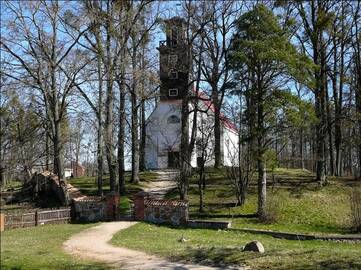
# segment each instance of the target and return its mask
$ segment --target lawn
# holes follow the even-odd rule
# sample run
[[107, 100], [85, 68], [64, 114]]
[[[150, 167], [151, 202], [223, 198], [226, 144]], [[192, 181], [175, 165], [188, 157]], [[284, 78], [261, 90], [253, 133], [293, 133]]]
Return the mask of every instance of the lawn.
[[[247, 265], [254, 269], [361, 269], [361, 243], [320, 241], [297, 241], [278, 239], [266, 235], [245, 233], [240, 231], [233, 231], [178, 228], [141, 223], [115, 235], [112, 242], [116, 245], [144, 251], [171, 259], [217, 266], [234, 265]], [[256, 217], [249, 217], [256, 212], [257, 204], [256, 181], [251, 182], [247, 199], [245, 206], [234, 206], [236, 202], [230, 181], [227, 179], [225, 171], [210, 169], [207, 176], [207, 185], [205, 193], [205, 213], [198, 213], [198, 190], [195, 176], [190, 182], [189, 196], [190, 208], [190, 214], [192, 218], [231, 220], [234, 228], [255, 228], [288, 232], [302, 232], [316, 234], [351, 234], [350, 201], [349, 196], [352, 189], [361, 189], [361, 182], [348, 178], [329, 178], [329, 184], [320, 188], [311, 171], [278, 169], [274, 173], [273, 177], [269, 173], [268, 199], [277, 217], [276, 221], [270, 224], [259, 223]], [[250, 252], [241, 252], [241, 248], [248, 242], [253, 240], [259, 240], [264, 244], [266, 251], [264, 255]], [[178, 198], [177, 190], [168, 193], [167, 198]], [[188, 240], [183, 243], [177, 241], [183, 236]]]
[[[136, 184], [130, 182], [130, 173], [126, 173], [126, 195], [121, 197], [119, 206], [120, 214], [125, 214], [129, 213], [130, 208], [133, 197], [134, 194], [142, 190], [144, 183], [156, 178], [157, 174], [153, 172], [149, 171], [139, 173], [140, 183]], [[93, 196], [97, 195], [97, 186], [96, 177], [89, 177], [85, 176], [83, 177], [73, 178], [68, 180], [72, 185], [80, 190], [84, 195]], [[110, 191], [109, 178], [105, 177], [103, 180], [103, 188], [104, 194]]]
[[[85, 195], [92, 196], [97, 195], [97, 182], [96, 177], [83, 176], [83, 177], [68, 179], [68, 182], [81, 191]], [[130, 182], [130, 173], [126, 173], [126, 186], [127, 196], [131, 195], [141, 190], [143, 186], [141, 182], [146, 182], [156, 178], [157, 174], [150, 171], [140, 172], [139, 176], [140, 180], [140, 184], [135, 184]], [[105, 176], [103, 180], [103, 189], [104, 193], [108, 193], [110, 189], [109, 182], [109, 177]]]
[[46, 269], [72, 269], [79, 270], [81, 269], [100, 270], [111, 269], [102, 263], [100, 263], [77, 259], [67, 254], [62, 251], [62, 243], [68, 239], [71, 235], [95, 225], [65, 224], [61, 225], [50, 225], [10, 230], [1, 233], [1, 269], [4, 270], [10, 269], [14, 270], [27, 269], [31, 270]]
[[[221, 170], [216, 171], [212, 170], [208, 173], [207, 184], [205, 195], [205, 213], [198, 213], [199, 198], [198, 191], [195, 178], [192, 179], [189, 192], [190, 214], [192, 218], [215, 219], [232, 220], [232, 227], [239, 228], [254, 228], [283, 231], [288, 232], [299, 232], [323, 234], [344, 234], [351, 233], [350, 202], [350, 195], [351, 189], [361, 189], [361, 182], [347, 178], [329, 178], [329, 184], [323, 187], [319, 187], [318, 183], [314, 179], [314, 175], [309, 172], [301, 170], [295, 170], [277, 169], [274, 174], [274, 181], [268, 180], [268, 201], [271, 202], [272, 208], [278, 217], [275, 223], [269, 224], [265, 224], [259, 223], [256, 217], [246, 217], [255, 213], [257, 208], [257, 189], [255, 181], [251, 183], [245, 205], [235, 207], [235, 198], [231, 183], [227, 178], [225, 172]], [[174, 191], [167, 195], [168, 198], [177, 198], [178, 194]]]
[[[278, 239], [264, 235], [257, 235], [233, 231], [197, 229], [175, 228], [170, 227], [153, 225], [145, 223], [140, 223], [116, 234], [112, 241], [114, 245], [122, 246], [137, 250], [142, 250], [148, 253], [155, 254], [166, 257], [171, 260], [189, 262], [222, 267], [226, 266], [241, 265], [246, 265], [251, 267], [251, 269], [272, 269], [276, 270], [287, 269], [299, 270], [330, 269], [344, 270], [361, 269], [361, 244], [318, 241], [297, 241]], [[246, 243], [253, 240], [258, 240], [262, 242], [266, 251], [263, 255], [252, 252], [242, 252], [241, 249]], [[177, 241], [183, 236], [188, 241], [182, 242]]]

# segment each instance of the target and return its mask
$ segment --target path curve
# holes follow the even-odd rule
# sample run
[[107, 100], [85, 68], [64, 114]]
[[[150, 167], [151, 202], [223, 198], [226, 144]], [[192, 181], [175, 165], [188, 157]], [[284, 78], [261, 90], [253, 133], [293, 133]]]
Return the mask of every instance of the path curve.
[[102, 223], [99, 225], [85, 230], [73, 236], [63, 244], [65, 251], [73, 255], [88, 259], [103, 261], [121, 269], [150, 269], [159, 270], [172, 269], [176, 270], [197, 269], [201, 270], [222, 269], [220, 268], [210, 267], [198, 265], [185, 264], [176, 262], [170, 262], [163, 258], [147, 254], [143, 252], [131, 250], [126, 248], [116, 247], [108, 243], [116, 232], [130, 227], [136, 224], [138, 222], [120, 221], [112, 222]]

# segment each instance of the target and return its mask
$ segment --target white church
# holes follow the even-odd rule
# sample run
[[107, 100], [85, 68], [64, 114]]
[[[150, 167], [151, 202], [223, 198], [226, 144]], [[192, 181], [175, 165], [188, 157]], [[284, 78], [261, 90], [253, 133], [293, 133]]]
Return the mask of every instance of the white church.
[[[198, 95], [197, 102], [198, 109], [197, 116], [196, 142], [192, 152], [191, 161], [192, 167], [197, 167], [202, 160], [206, 166], [214, 166], [214, 107], [208, 96], [200, 91], [196, 92], [195, 87], [189, 87], [189, 68], [191, 61], [190, 47], [185, 43], [185, 21], [178, 17], [174, 17], [166, 21], [166, 41], [161, 41], [158, 49], [160, 53], [160, 99], [156, 107], [147, 120], [146, 127], [146, 137], [145, 160], [147, 169], [160, 169], [177, 168], [179, 165], [179, 159], [181, 136], [181, 113], [182, 99], [186, 91], [190, 89], [190, 95]], [[221, 153], [223, 156], [223, 164], [226, 166], [231, 166], [238, 162], [238, 138], [237, 129], [235, 125], [222, 115], [221, 118]], [[189, 107], [190, 113], [188, 119], [189, 136], [192, 133], [194, 104], [190, 102]]]

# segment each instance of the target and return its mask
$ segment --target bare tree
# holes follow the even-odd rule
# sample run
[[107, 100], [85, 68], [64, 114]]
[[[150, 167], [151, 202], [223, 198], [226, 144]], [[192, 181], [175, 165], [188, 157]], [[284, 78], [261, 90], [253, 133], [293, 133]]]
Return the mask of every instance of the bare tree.
[[[4, 3], [8, 16], [12, 18], [5, 23], [6, 32], [0, 41], [3, 52], [12, 57], [8, 64], [14, 69], [4, 71], [5, 75], [14, 79], [22, 83], [28, 87], [40, 93], [47, 119], [50, 126], [50, 137], [53, 143], [54, 163], [54, 171], [60, 179], [64, 179], [64, 170], [62, 150], [63, 146], [61, 132], [61, 124], [66, 113], [67, 103], [67, 98], [70, 94], [76, 77], [87, 63], [81, 55], [75, 50], [77, 42], [84, 33], [85, 29], [80, 32], [75, 39], [66, 35], [62, 31], [63, 26], [61, 18], [64, 14], [65, 10], [65, 3], [56, 1], [51, 2], [16, 2], [8, 1]], [[64, 69], [68, 71], [69, 77], [64, 76]]]

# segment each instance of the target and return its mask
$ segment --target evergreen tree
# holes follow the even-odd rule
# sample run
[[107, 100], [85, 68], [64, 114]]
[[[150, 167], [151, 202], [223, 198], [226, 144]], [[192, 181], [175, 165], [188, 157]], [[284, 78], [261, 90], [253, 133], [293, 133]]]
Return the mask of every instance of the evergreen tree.
[[261, 219], [266, 218], [266, 168], [265, 155], [268, 147], [273, 140], [269, 132], [278, 128], [287, 126], [286, 122], [291, 121], [295, 111], [291, 108], [296, 108], [299, 100], [295, 96], [290, 93], [282, 91], [282, 87], [290, 81], [295, 79], [304, 83], [309, 84], [307, 73], [308, 68], [312, 67], [307, 57], [298, 53], [296, 49], [290, 42], [290, 35], [288, 29], [283, 29], [276, 17], [266, 6], [259, 4], [254, 7], [254, 9], [241, 16], [236, 22], [237, 28], [233, 38], [233, 43], [231, 53], [232, 68], [238, 73], [238, 77], [245, 77], [241, 74], [248, 74], [249, 87], [243, 92], [252, 105], [248, 109], [254, 120], [250, 125], [250, 135], [255, 141], [255, 146], [253, 150], [253, 155], [257, 162], [258, 178], [258, 214]]

